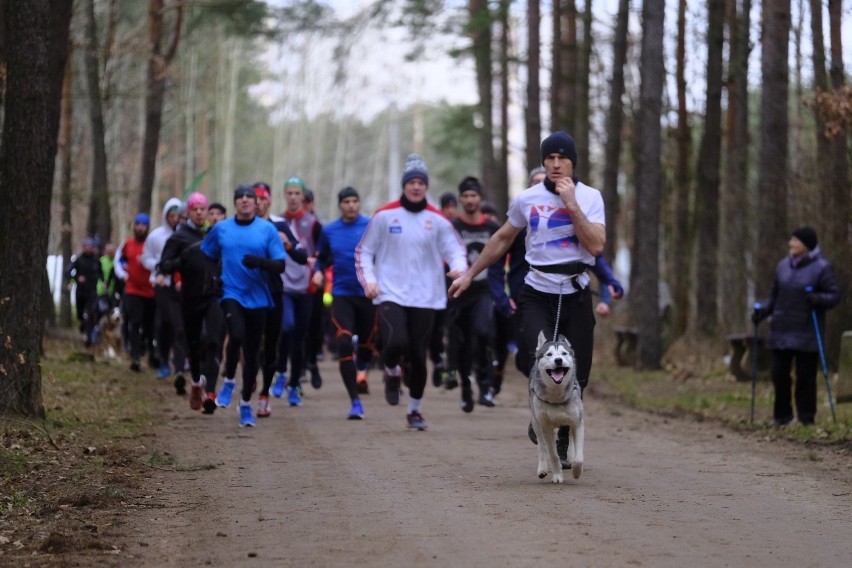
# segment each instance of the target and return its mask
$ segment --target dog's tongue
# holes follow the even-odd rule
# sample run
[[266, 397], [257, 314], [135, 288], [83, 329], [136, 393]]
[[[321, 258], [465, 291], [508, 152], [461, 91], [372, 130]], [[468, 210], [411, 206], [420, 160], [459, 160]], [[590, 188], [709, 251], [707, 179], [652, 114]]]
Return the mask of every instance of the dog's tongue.
[[551, 371], [551, 378], [558, 384], [559, 382], [560, 384], [563, 379], [565, 374], [563, 370], [559, 369], [558, 369]]

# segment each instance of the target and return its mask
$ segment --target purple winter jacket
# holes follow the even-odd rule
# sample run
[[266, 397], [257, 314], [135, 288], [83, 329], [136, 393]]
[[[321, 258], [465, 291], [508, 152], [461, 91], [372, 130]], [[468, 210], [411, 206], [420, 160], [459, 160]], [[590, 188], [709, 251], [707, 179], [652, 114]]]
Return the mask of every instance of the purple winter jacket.
[[[824, 339], [825, 311], [840, 302], [840, 291], [830, 263], [823, 257], [818, 247], [811, 251], [794, 266], [791, 257], [786, 257], [779, 262], [770, 296], [764, 303], [767, 313], [771, 314], [770, 330], [767, 343], [768, 348], [775, 350], [791, 350], [807, 352], [818, 352], [818, 346], [813, 322], [812, 309], [816, 310], [822, 336]], [[812, 287], [816, 300], [813, 306], [808, 302], [806, 288]]]

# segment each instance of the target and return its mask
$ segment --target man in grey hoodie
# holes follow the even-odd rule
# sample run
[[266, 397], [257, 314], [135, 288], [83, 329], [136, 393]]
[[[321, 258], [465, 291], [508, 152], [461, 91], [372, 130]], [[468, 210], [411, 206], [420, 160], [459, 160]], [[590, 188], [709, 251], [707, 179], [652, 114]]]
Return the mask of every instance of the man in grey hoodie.
[[154, 288], [156, 311], [155, 333], [161, 364], [157, 374], [158, 378], [165, 379], [170, 376], [169, 356], [171, 352], [175, 372], [174, 385], [178, 395], [185, 395], [186, 340], [183, 326], [177, 289], [171, 276], [160, 272], [159, 265], [166, 242], [176, 231], [184, 209], [184, 203], [178, 198], [170, 198], [162, 208], [162, 224], [150, 232], [145, 242], [142, 257], [142, 265], [151, 272], [150, 281]]

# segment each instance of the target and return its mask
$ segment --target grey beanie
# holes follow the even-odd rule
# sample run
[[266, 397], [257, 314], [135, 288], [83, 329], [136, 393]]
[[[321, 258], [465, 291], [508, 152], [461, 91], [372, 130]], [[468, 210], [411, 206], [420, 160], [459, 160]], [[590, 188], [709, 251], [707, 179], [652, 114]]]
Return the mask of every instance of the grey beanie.
[[411, 153], [408, 157], [405, 164], [402, 179], [402, 184], [403, 186], [409, 181], [413, 179], [421, 179], [428, 186], [429, 182], [428, 173], [428, 169], [423, 159], [417, 153]]

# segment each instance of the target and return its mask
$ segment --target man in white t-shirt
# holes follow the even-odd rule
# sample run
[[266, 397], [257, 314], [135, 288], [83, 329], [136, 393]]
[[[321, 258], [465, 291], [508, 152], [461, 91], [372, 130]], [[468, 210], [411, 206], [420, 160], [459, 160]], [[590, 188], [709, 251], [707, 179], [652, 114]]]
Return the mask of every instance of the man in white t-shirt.
[[564, 132], [558, 130], [543, 140], [541, 147], [542, 164], [546, 173], [545, 180], [523, 191], [509, 207], [507, 222], [491, 238], [479, 257], [465, 274], [454, 280], [449, 290], [450, 297], [457, 298], [469, 287], [474, 277], [502, 256], [522, 230], [527, 229], [525, 258], [530, 265], [518, 302], [520, 321], [518, 340], [520, 353], [525, 354], [528, 364], [532, 364], [539, 331], [550, 339], [557, 333], [564, 335], [571, 343], [575, 353], [578, 382], [583, 389], [588, 382], [592, 360], [595, 319], [586, 269], [595, 264], [595, 256], [602, 253], [606, 238], [603, 200], [599, 191], [580, 182], [574, 175], [577, 162], [577, 153], [574, 139]]

